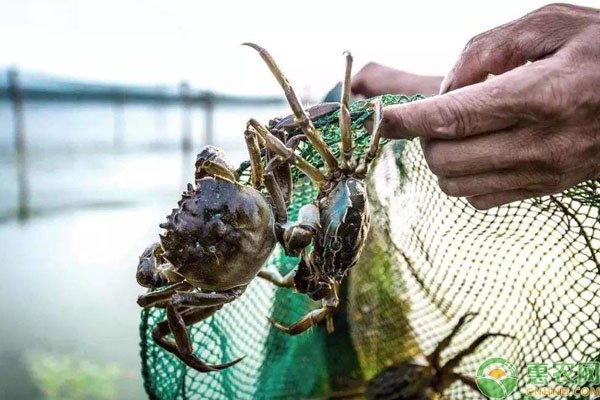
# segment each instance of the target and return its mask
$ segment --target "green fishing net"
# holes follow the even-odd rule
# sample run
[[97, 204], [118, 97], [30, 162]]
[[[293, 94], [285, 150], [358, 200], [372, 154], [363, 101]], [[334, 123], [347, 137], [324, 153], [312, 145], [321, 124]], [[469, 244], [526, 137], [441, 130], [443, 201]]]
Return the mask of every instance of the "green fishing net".
[[[514, 338], [493, 337], [461, 361], [454, 371], [473, 378], [481, 363], [491, 357], [503, 357], [516, 366], [519, 376], [518, 390], [508, 399], [527, 398], [528, 363], [547, 363], [550, 379], [554, 363], [576, 363], [600, 361], [599, 305], [600, 265], [596, 249], [600, 248], [599, 189], [596, 181], [585, 182], [561, 194], [520, 202], [486, 211], [475, 210], [463, 199], [449, 198], [440, 191], [416, 141], [385, 142], [375, 168], [367, 179], [372, 219], [370, 232], [363, 254], [340, 289], [341, 305], [334, 318], [335, 332], [329, 335], [323, 325], [297, 336], [289, 336], [269, 326], [267, 316], [288, 325], [321, 304], [289, 289], [279, 289], [260, 279], [254, 280], [241, 298], [225, 306], [211, 318], [188, 328], [198, 356], [210, 364], [224, 363], [246, 354], [245, 360], [220, 372], [200, 374], [154, 344], [151, 335], [154, 325], [164, 319], [163, 309], [143, 309], [140, 323], [142, 371], [146, 391], [151, 399], [251, 399], [364, 398], [364, 389], [369, 380], [386, 367], [409, 360], [422, 361], [468, 311], [478, 315], [461, 330], [442, 355], [442, 362], [464, 349], [479, 335], [489, 332], [508, 334]], [[362, 124], [372, 113], [367, 101], [357, 101], [351, 107], [356, 155], [365, 154], [370, 138]], [[317, 191], [303, 174], [294, 172], [294, 199], [289, 211], [290, 220], [295, 220], [301, 206], [313, 201]], [[338, 155], [339, 132], [336, 112], [315, 122], [326, 142]], [[481, 399], [482, 395], [457, 381], [442, 396], [449, 399]], [[285, 273], [296, 266], [299, 259], [286, 256], [277, 248], [268, 263]], [[316, 166], [324, 164], [311, 145], [300, 144], [299, 153]], [[382, 96], [384, 106], [418, 100], [423, 97]], [[240, 180], [248, 182], [247, 170]]]

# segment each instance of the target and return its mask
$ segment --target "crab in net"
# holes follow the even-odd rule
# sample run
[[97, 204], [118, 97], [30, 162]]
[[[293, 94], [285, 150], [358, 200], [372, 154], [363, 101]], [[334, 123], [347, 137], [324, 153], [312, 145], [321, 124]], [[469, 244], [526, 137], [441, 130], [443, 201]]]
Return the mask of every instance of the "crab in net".
[[[160, 227], [166, 230], [157, 243], [151, 244], [140, 257], [136, 276], [139, 284], [152, 290], [138, 298], [138, 304], [145, 308], [154, 307], [166, 309], [166, 319], [155, 326], [151, 336], [157, 344], [183, 361], [186, 365], [200, 372], [218, 371], [236, 364], [244, 357], [222, 364], [210, 366], [196, 355], [186, 328], [210, 317], [225, 305], [239, 298], [256, 275], [278, 286], [293, 288], [323, 303], [322, 307], [309, 313], [289, 327], [270, 320], [276, 328], [294, 336], [327, 319], [328, 331], [333, 329], [332, 316], [339, 303], [337, 292], [340, 281], [359, 258], [369, 227], [370, 216], [364, 179], [377, 152], [380, 140], [381, 104], [377, 99], [372, 105], [375, 122], [369, 150], [361, 160], [354, 159], [349, 105], [352, 56], [346, 52], [346, 66], [341, 104], [325, 104], [304, 110], [292, 88], [268, 52], [257, 45], [247, 44], [259, 52], [281, 85], [293, 112], [293, 116], [274, 120], [266, 127], [253, 119], [248, 122], [245, 137], [250, 159], [250, 186], [239, 182], [239, 175], [222, 151], [207, 145], [196, 157], [195, 185], [189, 184], [177, 206]], [[293, 184], [290, 166], [295, 166], [307, 176], [320, 191], [315, 201], [301, 209], [298, 221], [292, 223], [287, 220], [287, 208], [291, 202]], [[315, 128], [311, 118], [318, 118], [339, 109], [341, 158], [338, 162]], [[262, 269], [278, 242], [288, 255], [300, 256], [299, 265], [284, 277], [276, 270]], [[294, 152], [299, 141], [308, 141], [318, 151], [326, 167], [326, 174]], [[302, 135], [287, 135], [290, 128], [300, 128]]]
[[367, 400], [439, 400], [441, 394], [458, 380], [479, 394], [479, 389], [474, 378], [454, 371], [463, 359], [472, 354], [487, 340], [494, 337], [501, 337], [514, 339], [514, 337], [506, 334], [498, 333], [485, 333], [478, 337], [466, 348], [460, 351], [448, 361], [442, 364], [441, 359], [441, 353], [449, 347], [452, 340], [464, 325], [477, 315], [476, 313], [468, 313], [461, 317], [448, 335], [439, 342], [431, 354], [426, 356], [427, 365], [422, 365], [409, 361], [404, 362], [390, 366], [382, 371], [369, 382], [366, 392]]
[[[295, 335], [326, 319], [328, 331], [333, 331], [332, 316], [339, 303], [337, 290], [342, 279], [358, 261], [369, 229], [370, 217], [365, 180], [371, 163], [376, 156], [379, 148], [382, 113], [381, 103], [376, 99], [372, 104], [374, 111], [374, 125], [369, 148], [364, 157], [357, 161], [353, 156], [353, 140], [349, 107], [352, 58], [351, 53], [345, 52], [346, 64], [339, 115], [340, 143], [340, 160], [338, 160], [316, 130], [311, 119], [304, 110], [293, 89], [269, 53], [264, 49], [254, 44], [247, 44], [258, 51], [283, 89], [294, 116], [294, 126], [302, 130], [302, 135], [292, 136], [285, 146], [267, 129], [252, 118], [248, 123], [249, 131], [257, 134], [269, 150], [277, 155], [267, 165], [266, 170], [270, 171], [282, 163], [291, 163], [307, 175], [319, 190], [315, 201], [301, 208], [298, 221], [291, 225], [287, 221], [286, 211], [282, 202], [275, 201], [278, 224], [280, 242], [287, 255], [300, 256], [300, 261], [297, 267], [284, 276], [275, 270], [262, 270], [258, 275], [278, 286], [292, 288], [307, 295], [314, 300], [322, 300], [322, 307], [308, 313], [294, 324], [286, 326], [270, 319], [274, 327], [288, 334]], [[293, 146], [300, 140], [308, 140], [320, 155], [326, 168], [325, 174], [294, 153]], [[252, 182], [258, 181], [252, 172]], [[258, 169], [252, 164], [253, 172]]]

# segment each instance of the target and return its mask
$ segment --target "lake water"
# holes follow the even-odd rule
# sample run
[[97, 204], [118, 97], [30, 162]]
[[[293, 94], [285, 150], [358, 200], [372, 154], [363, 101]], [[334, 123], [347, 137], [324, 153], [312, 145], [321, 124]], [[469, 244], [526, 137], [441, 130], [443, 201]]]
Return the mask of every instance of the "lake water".
[[[0, 399], [62, 399], [145, 399], [140, 374], [138, 327], [140, 310], [134, 301], [143, 291], [134, 280], [137, 258], [146, 246], [157, 239], [158, 225], [176, 204], [183, 186], [192, 179], [195, 152], [205, 144], [203, 110], [194, 108], [191, 113], [193, 150], [187, 153], [180, 151], [182, 110], [176, 107], [126, 105], [120, 108], [105, 104], [73, 103], [25, 103], [25, 120], [28, 154], [20, 165], [14, 150], [12, 114], [8, 102], [0, 101], [0, 238], [3, 256], [2, 275], [3, 285], [0, 295]], [[216, 107], [214, 118], [214, 144], [224, 149], [236, 165], [246, 158], [243, 132], [247, 118], [254, 117], [264, 122], [288, 111], [283, 105], [266, 107]], [[23, 171], [28, 192], [26, 205], [31, 218], [18, 220], [19, 171]]]

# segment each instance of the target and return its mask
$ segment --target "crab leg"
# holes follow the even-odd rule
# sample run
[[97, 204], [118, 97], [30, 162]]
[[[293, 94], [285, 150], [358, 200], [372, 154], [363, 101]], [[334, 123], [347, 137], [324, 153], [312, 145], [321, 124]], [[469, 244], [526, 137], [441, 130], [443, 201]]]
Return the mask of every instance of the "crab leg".
[[277, 222], [282, 224], [287, 222], [287, 208], [284, 197], [283, 193], [276, 179], [273, 174], [270, 170], [264, 177], [265, 185], [270, 196], [272, 202], [275, 209], [275, 215]]
[[449, 334], [439, 342], [434, 350], [427, 358], [429, 362], [436, 370], [440, 368], [440, 358], [441, 352], [445, 350], [450, 344], [452, 340], [463, 326], [471, 319], [477, 315], [477, 313], [467, 313], [461, 317], [455, 326], [454, 326]]
[[311, 311], [295, 323], [288, 327], [275, 322], [272, 318], [268, 317], [269, 322], [277, 329], [290, 335], [297, 335], [304, 332], [316, 324], [328, 318], [327, 324], [328, 331], [332, 333], [333, 329], [332, 322], [330, 318], [333, 314], [339, 303], [339, 300], [335, 288], [326, 299], [323, 306], [321, 308]]
[[241, 287], [238, 287], [221, 292], [208, 293], [206, 292], [176, 293], [171, 299], [172, 304], [178, 307], [182, 306], [201, 307], [210, 307], [219, 305], [219, 306], [233, 301], [240, 297], [244, 292], [246, 288], [245, 286]]
[[[171, 333], [167, 320], [163, 320], [157, 324], [153, 329], [152, 336], [157, 343], [166, 350], [178, 356], [179, 356], [179, 352], [175, 340], [165, 337]], [[221, 306], [216, 306], [214, 307], [206, 307], [200, 308], [200, 307], [188, 309], [181, 313], [185, 326], [189, 326], [208, 318], [222, 308]]]
[[247, 124], [250, 126], [264, 139], [266, 147], [283, 159], [292, 163], [309, 177], [317, 187], [322, 187], [325, 177], [317, 168], [313, 166], [300, 156], [295, 154], [293, 150], [288, 147], [272, 134], [255, 119], [250, 119]]
[[[167, 304], [166, 310], [169, 332], [163, 327], [157, 326], [153, 332], [153, 337], [157, 343], [167, 350], [173, 353], [177, 356], [189, 366], [201, 372], [211, 372], [226, 368], [235, 364], [243, 359], [244, 357], [239, 358], [231, 362], [220, 365], [208, 365], [198, 358], [194, 353], [193, 348], [186, 326], [190, 325], [210, 316], [224, 305], [236, 299], [243, 294], [245, 287], [238, 287], [225, 292], [207, 293], [202, 292], [184, 293], [177, 293], [173, 295]], [[187, 310], [182, 313], [179, 308], [183, 306], [192, 306], [191, 310]], [[173, 342], [165, 337], [168, 333], [172, 333], [175, 341]], [[198, 313], [192, 313], [192, 310], [199, 310]]]
[[339, 126], [341, 134], [341, 140], [340, 147], [342, 159], [342, 168], [348, 171], [351, 167], [351, 162], [353, 150], [353, 146], [351, 122], [349, 107], [351, 72], [353, 59], [350, 52], [345, 52], [346, 62], [345, 78], [343, 82], [341, 104], [339, 115]]
[[458, 373], [450, 373], [449, 376], [449, 381], [452, 381], [459, 380], [476, 392], [479, 393], [479, 389], [477, 385], [475, 380], [471, 377], [468, 377]]
[[269, 53], [263, 48], [253, 43], [242, 43], [256, 50], [263, 59], [283, 89], [288, 102], [295, 116], [295, 121], [322, 157], [326, 166], [328, 171], [334, 171], [338, 166], [337, 160], [327, 145], [317, 131], [312, 121], [303, 108], [296, 94], [286, 78]]
[[277, 270], [273, 268], [268, 269], [264, 268], [260, 271], [259, 270], [258, 276], [272, 283], [276, 286], [290, 288], [294, 287], [294, 277], [298, 268], [296, 267], [284, 276]]
[[196, 168], [195, 178], [196, 182], [200, 179], [206, 175], [213, 175], [233, 182], [237, 182], [237, 177], [234, 170], [233, 172], [222, 165], [211, 160], [201, 159], [197, 160], [195, 164]]
[[287, 146], [295, 150], [300, 142], [305, 139], [307, 139], [308, 138], [304, 135], [295, 135], [297, 136], [293, 136], [286, 142], [286, 146]]
[[[179, 313], [172, 304], [167, 306], [167, 320], [157, 324], [153, 331], [152, 336], [156, 343], [166, 350], [174, 354], [188, 365], [200, 372], [211, 372], [218, 371], [231, 366], [242, 360], [245, 357], [242, 357], [230, 362], [218, 365], [210, 365], [205, 363], [194, 355], [192, 345], [187, 332], [186, 326], [192, 325], [211, 316], [222, 307], [222, 305], [210, 307], [194, 308], [187, 310], [183, 313]], [[174, 340], [167, 337], [172, 331], [175, 338]]]
[[281, 226], [282, 230], [278, 236], [278, 240], [284, 250], [286, 255], [291, 256], [299, 256], [306, 247], [312, 242], [313, 238], [320, 228], [319, 213], [317, 206], [313, 204], [307, 204], [300, 208], [297, 222], [293, 224], [288, 224]]
[[366, 155], [363, 159], [361, 165], [357, 169], [357, 175], [362, 176], [366, 176], [370, 164], [377, 154], [381, 137], [381, 129], [383, 118], [382, 106], [380, 100], [376, 98], [372, 104], [374, 111], [374, 125], [369, 148]]
[[250, 158], [251, 168], [251, 181], [253, 186], [258, 189], [262, 186], [263, 180], [263, 166], [261, 158], [259, 146], [257, 137], [253, 132], [246, 130], [244, 133], [245, 140]]
[[137, 300], [138, 305], [145, 308], [149, 307], [153, 307], [164, 308], [168, 299], [176, 292], [191, 291], [194, 287], [187, 282], [183, 281], [167, 287], [160, 290], [156, 290], [139, 296]]
[[[274, 171], [282, 165], [286, 163], [286, 160], [281, 159], [280, 157], [276, 157], [271, 159], [268, 163], [265, 169], [265, 172]], [[290, 138], [285, 144], [288, 147], [293, 150], [295, 150], [301, 141], [307, 137], [304, 135], [298, 135]]]
[[279, 157], [273, 159], [267, 164], [266, 171], [263, 171], [262, 162], [258, 145], [258, 141], [259, 137], [254, 130], [247, 128], [245, 134], [245, 138], [251, 158], [251, 179], [255, 188], [259, 189], [263, 182], [270, 196], [271, 203], [274, 209], [275, 215], [277, 222], [282, 224], [287, 222], [287, 207], [283, 192], [274, 174], [275, 169], [283, 164], [283, 161], [277, 165], [274, 164], [280, 161]]
[[486, 333], [477, 338], [468, 348], [461, 351], [444, 365], [441, 370], [442, 376], [447, 371], [451, 371], [455, 369], [463, 358], [475, 352], [482, 343], [489, 338], [494, 337], [504, 337], [514, 339], [514, 337], [510, 335], [498, 333]]
[[[265, 168], [265, 174], [272, 173], [276, 186], [278, 186], [283, 197], [283, 202], [287, 208], [291, 203], [293, 195], [293, 182], [291, 168], [291, 164], [284, 162], [277, 164], [276, 162], [281, 160], [280, 157], [275, 154], [271, 151], [267, 151], [266, 154], [267, 164]], [[272, 130], [268, 130], [281, 141], [285, 142], [286, 135], [284, 131]], [[257, 134], [257, 139], [261, 140], [264, 148], [264, 140]]]

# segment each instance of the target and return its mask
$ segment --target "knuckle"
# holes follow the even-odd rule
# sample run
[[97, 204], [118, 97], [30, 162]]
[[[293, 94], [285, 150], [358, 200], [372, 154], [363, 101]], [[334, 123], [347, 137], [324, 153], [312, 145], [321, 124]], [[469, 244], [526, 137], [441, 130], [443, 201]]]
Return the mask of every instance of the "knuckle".
[[[500, 27], [482, 33], [469, 40], [462, 53], [463, 60], [469, 60], [470, 62], [474, 62], [480, 65], [486, 60], [499, 58], [503, 58], [508, 52], [507, 41], [502, 39], [505, 35], [500, 34]], [[504, 46], [499, 44], [504, 43]]]
[[484, 47], [485, 49], [485, 42], [487, 41], [488, 33], [486, 32], [473, 37], [469, 40], [463, 49], [462, 54], [462, 59], [467, 59], [482, 53], [481, 52]]
[[364, 76], [362, 76], [360, 71], [358, 74], [353, 77], [352, 76], [351, 85], [351, 89], [353, 93], [360, 93], [363, 89], [364, 91], [365, 83]]
[[364, 77], [370, 74], [373, 69], [373, 67], [372, 63], [369, 63], [364, 66], [357, 72], [356, 72], [352, 78], [352, 84], [356, 84], [359, 83], [364, 80]]
[[352, 81], [351, 83], [354, 90], [358, 88], [362, 88], [367, 85], [369, 80], [377, 74], [381, 67], [379, 63], [374, 62], [370, 62], [365, 65], [352, 77]]
[[362, 71], [367, 71], [376, 70], [380, 68], [381, 64], [380, 64], [376, 62], [370, 61], [359, 71], [359, 73]]
[[462, 137], [466, 135], [469, 124], [469, 114], [461, 109], [460, 103], [468, 100], [464, 99], [460, 102], [455, 98], [453, 97], [448, 106], [449, 118], [451, 118], [448, 125], [450, 130], [450, 134], [457, 138]]
[[549, 67], [546, 68], [538, 67], [538, 78], [531, 82], [531, 87], [529, 88], [530, 96], [527, 96], [528, 107], [533, 113], [533, 120], [544, 121], [555, 120], [559, 118], [569, 110], [573, 108], [573, 96], [570, 95], [569, 90], [570, 83], [562, 71]]
[[486, 31], [479, 34], [469, 39], [465, 46], [463, 50], [463, 54], [474, 53], [486, 42], [490, 34], [490, 31]]
[[447, 99], [443, 104], [436, 107], [435, 114], [426, 119], [430, 125], [424, 128], [442, 137], [453, 138], [459, 138], [465, 136], [469, 119], [467, 114], [461, 109], [460, 104], [462, 100], [456, 98], [456, 96], [448, 95]]
[[532, 14], [548, 13], [557, 14], [561, 14], [572, 9], [573, 7], [572, 5], [561, 3], [553, 3], [541, 7], [534, 11]]

